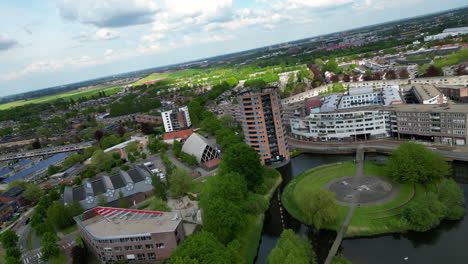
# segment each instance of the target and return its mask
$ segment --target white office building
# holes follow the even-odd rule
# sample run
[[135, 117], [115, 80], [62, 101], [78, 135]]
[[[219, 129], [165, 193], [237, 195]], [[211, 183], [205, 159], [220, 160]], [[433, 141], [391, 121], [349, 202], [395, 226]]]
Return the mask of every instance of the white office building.
[[187, 105], [183, 107], [180, 107], [180, 108], [167, 111], [161, 113], [165, 130], [167, 132], [171, 132], [189, 128], [191, 125], [191, 121]]

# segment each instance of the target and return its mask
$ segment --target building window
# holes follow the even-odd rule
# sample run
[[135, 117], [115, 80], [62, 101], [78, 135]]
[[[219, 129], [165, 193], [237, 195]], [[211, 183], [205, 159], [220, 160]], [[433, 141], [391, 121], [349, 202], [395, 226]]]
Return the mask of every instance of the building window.
[[145, 260], [145, 254], [141, 253], [142, 254], [137, 254], [137, 259], [140, 260]]
[[146, 249], [153, 249], [153, 244], [146, 244]]
[[165, 244], [163, 243], [157, 243], [156, 246], [156, 248], [161, 249], [165, 248]]
[[121, 251], [121, 247], [114, 247], [114, 250], [118, 252]]
[[124, 255], [118, 255], [116, 256], [117, 260], [124, 260]]
[[147, 256], [148, 256], [148, 260], [155, 260], [156, 258], [155, 253], [148, 253]]
[[132, 246], [125, 246], [125, 250], [128, 250], [126, 251], [131, 250], [132, 250]]
[[135, 245], [135, 249], [138, 250], [144, 249], [143, 248], [143, 246], [141, 245]]

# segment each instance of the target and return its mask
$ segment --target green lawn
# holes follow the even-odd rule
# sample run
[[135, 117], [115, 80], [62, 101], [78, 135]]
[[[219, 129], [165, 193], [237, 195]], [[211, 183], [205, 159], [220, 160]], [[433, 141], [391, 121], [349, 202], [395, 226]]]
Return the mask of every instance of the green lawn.
[[206, 185], [210, 177], [204, 177], [206, 178], [199, 179], [192, 182], [192, 187], [191, 185], [190, 192], [193, 193], [201, 193], [201, 192]]
[[50, 264], [62, 264], [67, 263], [65, 254], [63, 250], [60, 250], [60, 254], [58, 256], [50, 258], [49, 260]]
[[139, 80], [132, 84], [134, 86], [140, 85], [144, 82], [154, 80], [160, 79], [168, 77], [168, 75], [166, 74], [150, 74], [150, 75], [146, 77]]
[[61, 98], [65, 100], [76, 99], [84, 96], [89, 97], [93, 96], [99, 92], [105, 91], [107, 95], [118, 93], [121, 89], [117, 88], [125, 84], [120, 84], [116, 86], [108, 86], [91, 89], [82, 91], [76, 90], [60, 94], [48, 96], [43, 97], [30, 100], [27, 101], [23, 100], [12, 102], [0, 105], [0, 110], [3, 110], [11, 108], [28, 104], [36, 104], [50, 102]]
[[[292, 180], [286, 187], [283, 192], [281, 200], [287, 211], [295, 218], [303, 222], [305, 218], [303, 214], [297, 205], [296, 200], [296, 195], [304, 188], [320, 188], [329, 181], [341, 177], [355, 174], [355, 164], [352, 162], [343, 162], [320, 166], [310, 170], [303, 172]], [[328, 226], [329, 229], [337, 230], [340, 226], [341, 221], [345, 218], [349, 208], [344, 206], [339, 206], [340, 216], [339, 221]]]
[[[356, 208], [347, 230], [346, 237], [373, 235], [394, 232], [402, 232], [407, 230], [399, 215], [403, 210], [407, 202], [423, 199], [425, 192], [424, 187], [420, 184], [400, 184], [401, 191], [397, 198], [387, 203], [375, 206], [361, 207]], [[347, 162], [321, 166], [304, 172], [290, 182], [283, 191], [282, 202], [285, 207], [290, 214], [297, 219], [303, 222], [305, 217], [297, 205], [296, 200], [299, 193], [305, 188], [322, 188], [327, 182], [340, 177], [355, 174], [355, 164], [352, 162]], [[387, 172], [384, 165], [377, 164], [369, 162], [365, 162], [364, 167], [364, 174], [373, 175], [387, 176]], [[324, 228], [335, 230], [341, 229], [341, 223], [345, 218], [349, 210], [347, 206], [338, 205], [340, 216], [337, 222], [329, 224]], [[374, 218], [384, 217], [379, 220]]]

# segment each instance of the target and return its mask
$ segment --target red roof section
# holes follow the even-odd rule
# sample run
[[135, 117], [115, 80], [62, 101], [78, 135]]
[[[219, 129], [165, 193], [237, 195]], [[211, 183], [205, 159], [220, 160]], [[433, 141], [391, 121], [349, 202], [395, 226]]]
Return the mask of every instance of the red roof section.
[[108, 216], [112, 215], [116, 212], [127, 212], [132, 213], [147, 214], [151, 214], [160, 215], [165, 214], [161, 212], [151, 211], [140, 210], [128, 209], [117, 208], [103, 207], [95, 207], [93, 210], [96, 215], [100, 214], [98, 215]]
[[215, 167], [216, 166], [220, 163], [220, 159], [219, 158], [215, 158], [213, 159], [208, 161], [202, 164], [209, 168]]
[[180, 139], [184, 140], [191, 136], [193, 134], [193, 130], [191, 129], [185, 129], [187, 130], [182, 130], [174, 132], [166, 133], [163, 138], [163, 140]]

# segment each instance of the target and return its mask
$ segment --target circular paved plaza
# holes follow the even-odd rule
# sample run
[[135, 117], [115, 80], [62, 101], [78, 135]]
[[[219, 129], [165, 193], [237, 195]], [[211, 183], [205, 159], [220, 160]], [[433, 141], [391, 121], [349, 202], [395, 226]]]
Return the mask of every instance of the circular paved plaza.
[[397, 197], [400, 191], [399, 185], [393, 183], [387, 178], [379, 176], [372, 176], [366, 175], [364, 176], [347, 176], [336, 179], [327, 184], [328, 189], [336, 194], [336, 198], [340, 204], [345, 205], [357, 204], [360, 206], [367, 206], [385, 203], [394, 199]]

